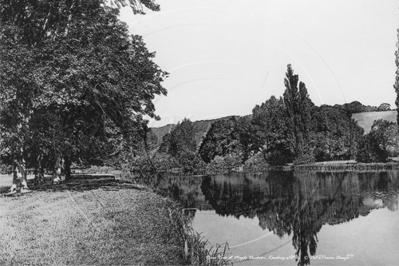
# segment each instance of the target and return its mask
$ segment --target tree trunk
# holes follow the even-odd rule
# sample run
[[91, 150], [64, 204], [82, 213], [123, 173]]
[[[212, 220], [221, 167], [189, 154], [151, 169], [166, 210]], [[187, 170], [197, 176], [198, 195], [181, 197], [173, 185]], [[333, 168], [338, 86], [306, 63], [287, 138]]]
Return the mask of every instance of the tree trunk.
[[10, 192], [17, 192], [17, 191], [19, 188], [19, 182], [17, 166], [17, 162], [16, 158], [13, 162], [13, 181], [12, 185], [10, 189]]
[[21, 183], [22, 187], [21, 189], [24, 190], [29, 190], [27, 183], [27, 179], [26, 164], [24, 159], [22, 158], [20, 165], [21, 165], [21, 171], [20, 169], [22, 177]]
[[61, 183], [62, 179], [61, 178], [61, 165], [62, 167], [61, 161], [61, 157], [60, 155], [56, 155], [56, 160], [53, 172], [53, 184], [57, 184]]
[[44, 182], [44, 171], [42, 163], [43, 159], [43, 155], [39, 155], [37, 158], [36, 163], [34, 175], [35, 175], [35, 183], [38, 185]]
[[29, 189], [27, 185], [27, 176], [25, 166], [25, 161], [23, 158], [23, 150], [21, 147], [20, 150], [17, 155], [16, 153], [14, 156], [13, 165], [13, 181], [12, 185], [10, 189], [10, 192], [16, 192], [20, 191], [23, 192]]
[[70, 180], [71, 176], [71, 161], [69, 157], [66, 157], [65, 160], [65, 180]]

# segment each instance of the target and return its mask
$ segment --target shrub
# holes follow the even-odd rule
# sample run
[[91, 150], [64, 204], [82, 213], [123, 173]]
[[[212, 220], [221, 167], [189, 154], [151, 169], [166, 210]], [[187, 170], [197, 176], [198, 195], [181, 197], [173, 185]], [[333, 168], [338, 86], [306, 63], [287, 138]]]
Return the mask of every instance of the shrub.
[[257, 171], [264, 171], [268, 170], [269, 166], [267, 162], [264, 157], [262, 152], [259, 152], [247, 160], [244, 165], [244, 171], [248, 171], [252, 172]]
[[199, 156], [193, 152], [187, 151], [183, 152], [182, 152], [178, 159], [179, 164], [182, 169], [183, 173], [188, 174], [193, 174], [197, 173], [202, 170], [205, 169], [205, 163], [201, 160]]
[[384, 120], [376, 120], [373, 124], [370, 132], [363, 137], [360, 143], [358, 151], [356, 158], [358, 162], [386, 162], [389, 156], [395, 154], [398, 146], [398, 135], [397, 126], [395, 123]]
[[208, 173], [221, 173], [230, 172], [242, 166], [242, 157], [240, 154], [234, 153], [232, 154], [228, 154], [222, 157], [223, 156], [217, 156], [208, 164], [206, 169]]

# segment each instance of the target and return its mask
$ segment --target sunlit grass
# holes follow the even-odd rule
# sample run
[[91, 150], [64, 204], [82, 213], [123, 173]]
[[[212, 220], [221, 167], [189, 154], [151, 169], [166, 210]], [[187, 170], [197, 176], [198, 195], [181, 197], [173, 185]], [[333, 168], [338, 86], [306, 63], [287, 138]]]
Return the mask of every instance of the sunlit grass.
[[177, 265], [187, 264], [184, 257], [184, 243], [181, 236], [175, 234], [177, 225], [170, 220], [167, 210], [174, 207], [174, 203], [147, 190], [125, 189], [114, 191], [108, 191], [101, 189], [78, 191], [36, 191], [19, 197], [9, 198], [0, 198], [1, 211], [0, 224], [0, 264], [29, 265], [33, 264], [48, 265]]
[[[210, 248], [206, 240], [193, 230], [189, 218], [183, 214], [177, 203], [158, 195], [146, 187], [124, 182], [115, 181], [111, 184], [105, 184], [96, 180], [85, 180], [81, 186], [76, 186], [76, 179], [72, 185], [61, 185], [57, 187], [34, 191], [21, 196], [0, 198], [0, 265], [191, 265], [225, 265], [229, 263], [223, 259], [227, 245]], [[92, 186], [91, 182], [99, 182], [100, 186]]]

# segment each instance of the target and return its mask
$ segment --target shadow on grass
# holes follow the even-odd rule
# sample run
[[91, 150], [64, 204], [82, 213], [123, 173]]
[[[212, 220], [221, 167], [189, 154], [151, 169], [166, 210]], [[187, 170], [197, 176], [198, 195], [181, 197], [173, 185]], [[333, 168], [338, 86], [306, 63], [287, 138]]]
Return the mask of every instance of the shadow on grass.
[[[69, 180], [64, 181], [59, 184], [52, 184], [52, 181], [47, 180], [42, 184], [39, 185], [35, 184], [34, 180], [28, 180], [28, 186], [32, 192], [39, 191], [54, 192], [67, 191], [85, 191], [98, 189], [102, 189], [108, 191], [117, 191], [123, 189], [127, 189], [144, 190], [145, 188], [137, 184], [127, 181], [115, 179], [115, 176], [83, 176], [74, 176]], [[0, 194], [5, 194], [9, 192], [11, 186], [0, 186]], [[21, 193], [17, 193], [18, 195]]]

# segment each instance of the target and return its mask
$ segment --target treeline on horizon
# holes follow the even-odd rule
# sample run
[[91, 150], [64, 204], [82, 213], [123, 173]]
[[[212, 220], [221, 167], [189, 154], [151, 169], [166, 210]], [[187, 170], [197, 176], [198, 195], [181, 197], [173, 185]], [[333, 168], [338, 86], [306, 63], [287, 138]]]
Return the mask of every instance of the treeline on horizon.
[[147, 156], [136, 157], [132, 163], [132, 168], [141, 171], [152, 169], [167, 171], [173, 169], [187, 173], [197, 173], [204, 170], [211, 172], [238, 170], [264, 170], [271, 166], [277, 166], [289, 164], [306, 164], [320, 161], [353, 160], [360, 162], [387, 162], [389, 157], [397, 156], [399, 151], [397, 143], [398, 131], [396, 123], [385, 120], [375, 120], [370, 132], [364, 136], [364, 130], [352, 117], [353, 113], [391, 110], [389, 104], [383, 103], [379, 107], [365, 106], [356, 101], [348, 104], [330, 106], [326, 105], [317, 106], [312, 102], [305, 85], [294, 72], [289, 64], [284, 81], [285, 90], [282, 96], [278, 97], [272, 96], [261, 104], [254, 107], [251, 115], [241, 117], [233, 116], [217, 120], [211, 123], [203, 135], [199, 137], [192, 121], [185, 119], [175, 125], [159, 140], [153, 131], [147, 134]]

